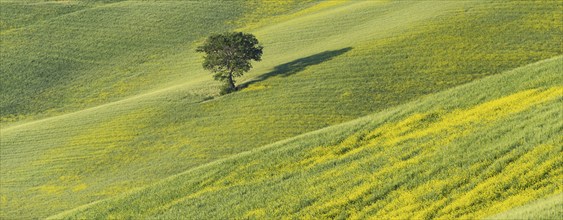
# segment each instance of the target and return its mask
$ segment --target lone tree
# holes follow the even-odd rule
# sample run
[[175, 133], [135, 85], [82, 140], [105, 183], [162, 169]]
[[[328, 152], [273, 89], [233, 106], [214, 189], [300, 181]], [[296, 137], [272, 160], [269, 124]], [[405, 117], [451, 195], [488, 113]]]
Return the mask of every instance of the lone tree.
[[208, 37], [203, 45], [199, 46], [196, 50], [196, 52], [205, 52], [203, 67], [204, 69], [209, 70], [214, 74], [214, 79], [225, 82], [225, 87], [222, 88], [221, 94], [226, 94], [237, 90], [235, 83], [234, 77], [238, 77], [249, 71], [252, 67], [250, 60], [261, 61], [262, 51], [263, 47], [259, 45], [258, 41], [254, 35], [240, 32], [227, 32], [229, 33], [218, 34]]

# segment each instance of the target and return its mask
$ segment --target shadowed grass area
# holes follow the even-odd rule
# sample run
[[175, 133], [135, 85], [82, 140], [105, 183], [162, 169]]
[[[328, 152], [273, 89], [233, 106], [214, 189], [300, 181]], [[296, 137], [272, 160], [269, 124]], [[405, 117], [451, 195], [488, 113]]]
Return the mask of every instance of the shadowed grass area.
[[338, 50], [331, 51], [327, 51], [317, 54], [303, 58], [298, 59], [278, 66], [274, 67], [274, 70], [265, 74], [255, 77], [251, 80], [244, 83], [239, 86], [241, 88], [245, 88], [254, 83], [260, 82], [268, 79], [268, 78], [276, 76], [287, 77], [302, 71], [306, 68], [310, 66], [317, 65], [324, 62], [328, 61], [335, 57], [343, 54], [353, 49], [349, 47]]

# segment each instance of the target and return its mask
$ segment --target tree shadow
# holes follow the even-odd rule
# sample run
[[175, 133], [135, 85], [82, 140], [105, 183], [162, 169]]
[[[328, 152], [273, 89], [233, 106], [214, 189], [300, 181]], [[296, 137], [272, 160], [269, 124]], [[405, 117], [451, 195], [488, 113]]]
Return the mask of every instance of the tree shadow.
[[276, 76], [287, 77], [302, 71], [307, 67], [319, 64], [323, 62], [328, 61], [351, 50], [353, 47], [348, 47], [343, 49], [327, 51], [306, 57], [295, 60], [275, 67], [273, 71], [267, 73], [257, 77], [249, 81], [243, 83], [238, 86], [238, 89], [243, 89], [254, 83], [260, 82], [272, 77]]

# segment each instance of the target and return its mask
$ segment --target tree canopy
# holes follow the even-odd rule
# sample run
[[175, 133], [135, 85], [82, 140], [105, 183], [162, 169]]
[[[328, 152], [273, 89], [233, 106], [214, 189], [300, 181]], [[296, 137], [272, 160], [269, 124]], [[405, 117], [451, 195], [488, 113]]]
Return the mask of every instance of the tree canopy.
[[255, 36], [251, 34], [240, 32], [227, 32], [210, 36], [207, 38], [203, 45], [199, 46], [195, 51], [205, 53], [204, 57], [203, 68], [214, 73], [214, 79], [225, 82], [225, 86], [220, 93], [224, 94], [229, 93], [237, 90], [235, 83], [234, 77], [238, 77], [249, 71], [252, 67], [251, 60], [257, 61], [261, 61], [262, 51], [263, 47], [259, 45], [259, 42]]

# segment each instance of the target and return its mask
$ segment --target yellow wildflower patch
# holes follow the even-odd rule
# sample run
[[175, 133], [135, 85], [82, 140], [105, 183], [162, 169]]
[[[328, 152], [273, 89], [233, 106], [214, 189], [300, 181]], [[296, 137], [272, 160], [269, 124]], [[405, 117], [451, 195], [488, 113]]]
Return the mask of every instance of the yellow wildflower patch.
[[266, 214], [265, 209], [257, 209], [249, 211], [244, 215], [245, 220], [246, 219], [262, 219], [264, 218]]
[[[466, 213], [471, 211], [471, 207], [477, 207], [487, 203], [494, 203], [495, 201], [502, 200], [501, 194], [505, 194], [510, 193], [512, 188], [516, 189], [529, 187], [530, 183], [539, 181], [546, 172], [545, 167], [553, 167], [553, 164], [561, 161], [563, 154], [558, 148], [551, 145], [544, 145], [536, 147], [531, 151], [527, 153], [514, 162], [509, 165], [500, 173], [483, 181], [469, 192], [458, 198], [442, 210], [444, 218], [457, 218], [463, 215], [463, 218], [474, 218], [483, 217], [500, 211], [507, 210], [515, 206], [528, 202], [527, 198], [536, 198], [541, 190], [530, 190], [526, 191], [530, 195], [529, 197], [523, 196], [508, 199], [499, 204], [505, 204], [501, 207], [497, 204], [494, 210], [490, 208], [482, 209], [475, 213]], [[542, 156], [551, 156], [552, 159], [542, 162]], [[558, 188], [563, 186], [560, 182]], [[538, 164], [540, 164], [539, 169], [538, 173]], [[557, 153], [558, 156], [552, 155]], [[520, 202], [516, 202], [518, 198]]]
[[[319, 146], [309, 150], [309, 156], [298, 164], [309, 168], [332, 161], [339, 161], [357, 154], [365, 150], [372, 149], [379, 146], [386, 157], [387, 163], [369, 175], [359, 173], [348, 181], [361, 183], [344, 195], [332, 199], [316, 206], [307, 207], [309, 212], [321, 213], [336, 209], [354, 201], [360, 200], [372, 191], [394, 173], [413, 168], [426, 159], [434, 156], [437, 148], [448, 144], [458, 138], [468, 135], [474, 130], [493, 122], [551, 100], [560, 97], [563, 91], [563, 86], [546, 89], [535, 89], [527, 90], [503, 97], [466, 109], [457, 109], [450, 112], [439, 112], [414, 114], [398, 122], [385, 124], [366, 134], [361, 132], [352, 135], [346, 138], [338, 144], [331, 146]], [[511, 181], [520, 176], [518, 180], [522, 185], [529, 185], [526, 180], [535, 182], [559, 162], [561, 157], [546, 160], [540, 165], [535, 162], [537, 159], [555, 152], [554, 146], [539, 146], [513, 164], [508, 166], [501, 174], [495, 174], [465, 195], [461, 195], [450, 205], [448, 199], [443, 198], [437, 203], [431, 199], [427, 202], [425, 197], [434, 198], [436, 193], [469, 181], [466, 176], [453, 176], [448, 179], [436, 180], [431, 180], [413, 189], [400, 189], [392, 193], [393, 200], [388, 201], [383, 207], [377, 202], [357, 212], [348, 210], [350, 214], [355, 213], [357, 218], [368, 216], [371, 211], [377, 210], [376, 216], [383, 218], [427, 218], [434, 215], [438, 212], [449, 218], [459, 217], [455, 210], [468, 210], [468, 207], [484, 201], [494, 201], [499, 194], [499, 190]], [[375, 153], [366, 158], [360, 159], [349, 165], [352, 169], [329, 170], [320, 176], [321, 179], [329, 179], [340, 176], [352, 170], [357, 170], [359, 164], [380, 157], [379, 153]], [[503, 202], [505, 210], [528, 201], [527, 197], [515, 197]], [[409, 141], [415, 143], [407, 149], [391, 152], [395, 148], [400, 146]], [[482, 170], [484, 163], [475, 163], [469, 170]], [[530, 192], [530, 198], [534, 198], [546, 192], [541, 190]], [[480, 215], [464, 217], [482, 217], [492, 213], [492, 209], [486, 209]], [[504, 157], [511, 157], [516, 156], [511, 152]], [[523, 172], [532, 169], [538, 172]], [[519, 198], [521, 202], [515, 202]], [[503, 173], [512, 173], [507, 175]], [[513, 192], [504, 192], [509, 194]]]
[[65, 189], [65, 187], [53, 185], [43, 185], [36, 188], [36, 189], [43, 193], [48, 194], [58, 194], [62, 193]]
[[251, 85], [245, 88], [244, 91], [252, 91], [263, 90], [269, 87], [266, 85], [253, 85], [255, 84]]
[[78, 192], [86, 189], [87, 188], [88, 188], [87, 184], [83, 183], [80, 184], [72, 188], [73, 193], [74, 192]]

